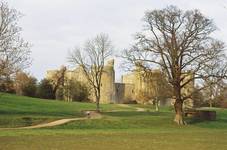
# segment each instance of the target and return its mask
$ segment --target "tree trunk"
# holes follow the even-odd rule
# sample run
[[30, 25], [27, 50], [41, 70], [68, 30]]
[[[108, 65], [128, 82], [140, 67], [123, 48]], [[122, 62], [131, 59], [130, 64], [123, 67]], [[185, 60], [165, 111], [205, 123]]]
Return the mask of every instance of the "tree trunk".
[[183, 102], [176, 99], [176, 101], [174, 105], [176, 115], [175, 113], [175, 117], [174, 122], [175, 122], [179, 125], [185, 125], [186, 124], [184, 120], [183, 107]]
[[96, 93], [96, 111], [99, 112], [100, 112], [100, 102], [99, 104], [100, 100], [100, 93]]
[[180, 84], [176, 84], [178, 85], [174, 87], [175, 99], [174, 107], [175, 109], [175, 115], [174, 122], [175, 122], [179, 125], [184, 125], [186, 124], [184, 120], [183, 105], [183, 101], [181, 97], [181, 93]]
[[99, 112], [100, 112], [100, 108], [99, 101], [98, 99], [96, 102], [96, 111]]
[[210, 109], [212, 106], [212, 99], [210, 99], [209, 104]]
[[155, 109], [158, 113], [159, 109], [159, 106], [158, 101], [159, 103], [157, 96], [155, 99]]
[[209, 107], [212, 107], [212, 96], [213, 90], [212, 92], [212, 87], [210, 87], [210, 91], [209, 100]]

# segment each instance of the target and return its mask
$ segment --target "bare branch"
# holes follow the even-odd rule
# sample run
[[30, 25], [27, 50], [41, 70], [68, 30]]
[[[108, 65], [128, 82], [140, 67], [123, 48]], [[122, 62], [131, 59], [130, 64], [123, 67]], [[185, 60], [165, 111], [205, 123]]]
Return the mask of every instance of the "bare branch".
[[31, 62], [30, 55], [31, 51], [30, 50], [30, 46], [28, 42], [24, 41], [21, 37], [20, 33], [22, 29], [18, 26], [18, 21], [21, 16], [19, 12], [14, 9], [9, 8], [7, 3], [1, 2], [0, 5], [0, 80], [4, 82], [4, 78], [9, 78], [19, 71], [21, 71], [25, 69], [30, 66]]
[[[183, 88], [193, 88], [193, 84], [195, 80], [209, 78], [222, 78], [226, 77], [227, 69], [226, 60], [224, 52], [224, 43], [211, 37], [211, 33], [216, 30], [216, 28], [212, 20], [204, 16], [197, 10], [183, 11], [174, 6], [170, 6], [161, 10], [155, 10], [146, 12], [144, 20], [145, 24], [145, 29], [136, 35], [136, 44], [130, 49], [125, 51], [125, 57], [129, 63], [136, 65], [139, 63], [143, 67], [152, 70], [151, 68], [155, 66], [161, 68], [168, 78], [169, 83], [173, 86], [173, 94], [176, 100], [175, 107], [176, 114], [182, 118], [182, 109], [183, 101], [185, 100], [183, 92]], [[215, 64], [216, 66], [212, 73], [207, 70], [211, 69]], [[222, 62], [222, 64], [215, 63], [213, 62]], [[177, 119], [179, 124], [182, 120]]]
[[112, 48], [111, 42], [109, 39], [108, 35], [104, 34], [99, 34], [101, 35], [98, 35], [94, 38], [90, 40], [86, 41], [85, 45], [82, 49], [78, 48], [75, 48], [75, 50], [69, 54], [69, 58], [68, 59], [71, 64], [78, 66], [82, 69], [90, 85], [93, 89], [96, 100], [97, 106], [97, 110], [99, 110], [100, 93], [101, 87], [101, 81], [104, 67], [104, 63], [112, 53]]

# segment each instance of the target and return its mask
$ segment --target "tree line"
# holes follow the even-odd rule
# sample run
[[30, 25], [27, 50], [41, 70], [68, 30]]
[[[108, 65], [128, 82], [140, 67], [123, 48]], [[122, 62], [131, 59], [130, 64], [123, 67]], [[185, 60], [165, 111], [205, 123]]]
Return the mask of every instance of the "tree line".
[[87, 86], [78, 81], [72, 80], [67, 80], [66, 83], [59, 82], [58, 85], [53, 84], [56, 83], [59, 78], [53, 78], [52, 80], [44, 79], [46, 78], [42, 79], [39, 83], [38, 80], [33, 76], [29, 75], [29, 73], [21, 72], [17, 72], [14, 78], [0, 85], [0, 92], [12, 93], [23, 96], [35, 97], [38, 98], [54, 100], [59, 99], [57, 100], [72, 101], [77, 101], [84, 102], [89, 101], [88, 96], [89, 98], [89, 91]]

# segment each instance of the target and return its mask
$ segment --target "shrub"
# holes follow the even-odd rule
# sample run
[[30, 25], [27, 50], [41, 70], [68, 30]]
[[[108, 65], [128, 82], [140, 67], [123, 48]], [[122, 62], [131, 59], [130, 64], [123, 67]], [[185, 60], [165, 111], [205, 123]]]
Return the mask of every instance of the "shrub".
[[70, 80], [69, 80], [65, 86], [64, 88], [65, 92], [64, 91], [66, 99], [66, 100], [75, 101], [87, 101], [89, 96], [89, 92], [88, 87], [84, 84], [78, 81]]
[[29, 75], [29, 74], [22, 72], [20, 72], [16, 74], [16, 77], [14, 82], [14, 86], [16, 93], [16, 94], [21, 95], [27, 96], [34, 97], [36, 96], [37, 84], [37, 80], [36, 78]]
[[23, 91], [23, 95], [32, 97], [36, 97], [37, 87], [37, 82], [36, 78], [32, 77], [29, 79], [29, 81], [26, 86], [22, 89]]
[[36, 96], [37, 94], [37, 97], [47, 99], [54, 99], [55, 97], [52, 87], [52, 85], [51, 85], [49, 80], [45, 79], [42, 79], [44, 80], [41, 80], [38, 86], [37, 92]]

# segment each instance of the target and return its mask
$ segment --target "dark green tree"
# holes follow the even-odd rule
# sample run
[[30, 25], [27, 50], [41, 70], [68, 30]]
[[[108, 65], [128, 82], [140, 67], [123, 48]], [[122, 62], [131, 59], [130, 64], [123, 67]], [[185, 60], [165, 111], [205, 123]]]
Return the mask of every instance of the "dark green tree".
[[41, 80], [38, 86], [37, 93], [37, 97], [47, 99], [55, 99], [55, 94], [53, 90], [52, 86], [49, 80], [45, 79]]

